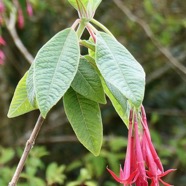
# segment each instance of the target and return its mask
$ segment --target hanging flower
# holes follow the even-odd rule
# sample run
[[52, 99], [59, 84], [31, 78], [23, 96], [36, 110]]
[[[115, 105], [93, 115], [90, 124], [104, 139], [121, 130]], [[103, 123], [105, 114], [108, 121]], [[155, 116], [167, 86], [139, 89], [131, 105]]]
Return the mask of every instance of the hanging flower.
[[159, 186], [160, 181], [164, 186], [172, 186], [160, 179], [165, 176], [169, 173], [176, 170], [175, 169], [171, 169], [164, 172], [163, 166], [151, 140], [150, 131], [149, 132], [146, 116], [144, 107], [142, 105], [141, 110], [141, 114], [136, 112], [132, 110], [130, 111], [129, 122], [128, 142], [126, 156], [124, 165], [124, 169], [120, 168], [120, 177], [116, 176], [114, 172], [107, 168], [107, 169], [116, 181], [126, 186], [131, 186], [133, 183], [137, 186], [148, 186], [148, 178], [151, 182], [151, 186]]
[[3, 0], [0, 0], [0, 14], [4, 12], [5, 11], [5, 7], [3, 2], [1, 1]]
[[27, 13], [30, 17], [33, 16], [33, 10], [31, 5], [29, 1], [27, 0], [26, 4], [27, 2]]
[[5, 56], [3, 51], [1, 49], [0, 52], [0, 65], [3, 65], [4, 64]]
[[19, 6], [18, 13], [18, 26], [21, 30], [24, 26], [24, 18], [23, 13], [21, 8]]
[[7, 44], [6, 43], [4, 39], [2, 39], [4, 38], [0, 36], [0, 46], [3, 45], [3, 46]]

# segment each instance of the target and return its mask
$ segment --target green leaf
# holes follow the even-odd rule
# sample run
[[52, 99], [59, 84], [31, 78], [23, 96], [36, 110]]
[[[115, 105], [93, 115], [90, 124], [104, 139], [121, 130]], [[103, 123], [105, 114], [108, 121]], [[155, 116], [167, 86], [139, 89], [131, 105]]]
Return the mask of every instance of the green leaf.
[[95, 13], [95, 12], [102, 0], [89, 0], [87, 6], [87, 11], [89, 16], [90, 14], [90, 17], [93, 17]]
[[77, 73], [71, 85], [74, 90], [85, 97], [93, 101], [105, 104], [106, 102], [105, 96], [101, 82], [101, 81], [98, 74], [94, 69], [88, 62], [85, 58], [81, 58]]
[[7, 163], [11, 160], [12, 160], [15, 154], [14, 150], [10, 148], [4, 148], [0, 146], [0, 164], [2, 165]]
[[132, 103], [137, 109], [141, 104], [142, 102], [144, 97], [145, 83], [145, 73], [142, 67], [141, 66], [125, 47], [120, 44], [116, 39], [111, 36], [107, 34], [102, 32], [98, 32], [97, 34], [96, 51], [96, 57], [95, 57], [97, 65], [105, 81], [120, 91], [122, 95], [128, 99], [130, 103]]
[[130, 107], [127, 100], [118, 89], [111, 84], [107, 82], [107, 83], [105, 82], [103, 78], [102, 79], [101, 78], [102, 82], [102, 83], [104, 90], [106, 94], [109, 98], [112, 103], [113, 106], [120, 117], [126, 125], [128, 128], [129, 120], [129, 115]]
[[103, 137], [103, 132], [101, 116], [100, 109], [98, 103], [95, 102], [88, 99], [77, 93], [71, 88], [70, 88], [64, 96], [64, 107], [67, 117], [68, 118], [75, 133], [80, 142], [91, 152], [96, 156], [99, 155], [102, 143]]
[[37, 105], [36, 100], [36, 94], [34, 84], [34, 75], [33, 77], [34, 70], [33, 65], [34, 67], [34, 63], [32, 63], [32, 66], [31, 64], [30, 68], [28, 72], [28, 75], [26, 81], [26, 86], [28, 98], [31, 104], [31, 105], [35, 107]]
[[94, 46], [94, 50], [93, 50], [90, 48], [88, 48], [88, 52], [89, 56], [95, 59], [95, 45], [93, 39], [90, 37], [88, 41], [90, 44]]
[[88, 40], [81, 40], [80, 44], [84, 46], [90, 50], [94, 51], [95, 53], [95, 45], [92, 41]]
[[79, 10], [80, 6], [84, 6], [82, 7], [86, 8], [89, 0], [68, 0], [71, 5], [77, 10]]
[[86, 8], [89, 0], [68, 0], [71, 5], [78, 11], [79, 15], [79, 17], [87, 17], [88, 16], [87, 13], [87, 9]]
[[89, 18], [89, 19], [93, 17], [97, 8], [101, 2], [103, 0], [68, 0], [71, 5], [77, 10], [79, 11], [80, 15], [80, 17], [84, 17]]
[[66, 177], [65, 176], [63, 172], [64, 172], [65, 168], [65, 166], [64, 165], [58, 166], [55, 162], [48, 165], [50, 166], [47, 167], [46, 174], [46, 178], [48, 185], [63, 184], [65, 180]]
[[25, 74], [19, 82], [14, 93], [14, 95], [11, 102], [8, 113], [8, 117], [11, 118], [24, 114], [37, 109], [37, 107], [33, 107], [30, 103], [28, 99], [26, 87], [26, 80], [28, 73], [26, 72]]
[[[70, 86], [74, 78], [78, 68], [80, 53], [79, 49], [78, 38], [74, 30], [69, 28], [58, 33], [51, 39], [41, 48], [36, 56], [33, 67], [34, 68], [33, 73], [33, 80], [37, 103], [43, 117], [45, 118], [50, 109], [58, 102]], [[29, 78], [32, 78], [32, 72], [28, 78], [28, 88], [29, 86]]]

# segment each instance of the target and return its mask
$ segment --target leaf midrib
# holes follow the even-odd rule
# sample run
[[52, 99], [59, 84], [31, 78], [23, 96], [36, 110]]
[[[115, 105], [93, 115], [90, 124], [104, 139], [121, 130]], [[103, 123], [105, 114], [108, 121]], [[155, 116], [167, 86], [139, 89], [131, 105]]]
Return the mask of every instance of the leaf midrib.
[[84, 120], [84, 122], [86, 129], [89, 133], [90, 139], [91, 144], [93, 149], [95, 149], [93, 142], [93, 140], [91, 139], [93, 139], [92, 135], [91, 135], [88, 127], [87, 124], [88, 123], [86, 117], [85, 118], [83, 110], [81, 104], [81, 103], [79, 99], [78, 94], [75, 92], [79, 106]]

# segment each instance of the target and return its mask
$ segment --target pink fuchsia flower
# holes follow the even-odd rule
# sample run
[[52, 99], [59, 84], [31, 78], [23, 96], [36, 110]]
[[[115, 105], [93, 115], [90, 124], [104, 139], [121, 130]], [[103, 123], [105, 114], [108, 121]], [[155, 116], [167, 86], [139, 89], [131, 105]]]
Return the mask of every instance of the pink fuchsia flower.
[[2, 39], [4, 38], [0, 36], [0, 45], [6, 45], [6, 43], [4, 39]]
[[127, 186], [132, 184], [135, 177], [136, 177], [137, 169], [136, 171], [137, 166], [135, 158], [135, 156], [133, 156], [134, 152], [133, 150], [134, 144], [135, 143], [134, 138], [132, 134], [132, 117], [133, 113], [131, 110], [130, 115], [129, 124], [128, 141], [126, 156], [124, 166], [124, 171], [120, 166], [120, 177], [116, 176], [114, 172], [107, 168], [107, 169], [109, 172], [117, 182], [124, 184], [124, 186]]
[[0, 65], [3, 65], [4, 64], [5, 56], [3, 51], [1, 49], [0, 52]]
[[23, 13], [21, 8], [19, 8], [18, 11], [18, 26], [21, 30], [24, 26], [24, 18]]
[[1, 1], [3, 0], [0, 0], [0, 14], [4, 12], [5, 11], [5, 7], [3, 2]]
[[148, 169], [147, 174], [148, 176], [151, 180], [151, 186], [159, 186], [159, 181], [166, 186], [171, 186], [171, 185], [163, 181], [161, 178], [165, 176], [169, 173], [175, 171], [175, 169], [171, 169], [167, 171], [164, 172], [164, 170], [162, 164], [158, 155], [155, 149], [151, 140], [150, 133], [147, 122], [145, 110], [143, 106], [141, 108], [142, 117], [142, 121], [141, 122], [143, 127], [143, 131], [142, 144], [143, 154], [146, 160], [146, 162]]
[[171, 185], [165, 182], [161, 179], [161, 178], [165, 176], [169, 173], [173, 171], [175, 171], [175, 169], [171, 169], [167, 171], [164, 172], [164, 169], [151, 140], [150, 131], [149, 132], [145, 111], [143, 107], [141, 109], [141, 113], [135, 113], [135, 112], [131, 110], [129, 118], [129, 122], [128, 143], [126, 155], [124, 166], [124, 169], [120, 168], [120, 177], [116, 176], [114, 172], [107, 168], [109, 172], [117, 182], [121, 183], [125, 186], [132, 186], [133, 183], [137, 186], [148, 186], [148, 182], [147, 179], [151, 180], [151, 186], [159, 186], [160, 181], [164, 186], [169, 186]]
[[27, 0], [27, 12], [30, 17], [33, 15], [33, 10], [31, 5], [29, 1]]

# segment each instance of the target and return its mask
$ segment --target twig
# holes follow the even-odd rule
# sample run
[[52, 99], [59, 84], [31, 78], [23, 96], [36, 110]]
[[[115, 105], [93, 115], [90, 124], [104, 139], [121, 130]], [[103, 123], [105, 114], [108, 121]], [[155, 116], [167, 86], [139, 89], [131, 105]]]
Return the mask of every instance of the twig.
[[[146, 22], [139, 18], [130, 11], [124, 4], [121, 0], [114, 0], [114, 2], [117, 6], [120, 10], [121, 9], [124, 14], [132, 21], [136, 23], [141, 26], [147, 35], [151, 40], [153, 43], [158, 49], [169, 61], [172, 67], [180, 74], [181, 71], [185, 76], [186, 74], [186, 67], [179, 62], [166, 47], [162, 46], [160, 42], [156, 39], [152, 31], [149, 26]], [[177, 70], [177, 69], [179, 70], [179, 73]]]
[[11, 35], [14, 42], [17, 47], [22, 54], [30, 64], [32, 63], [34, 59], [33, 57], [26, 48], [19, 37], [16, 30], [15, 26], [16, 22], [16, 18], [15, 11], [14, 11], [10, 13], [10, 17], [8, 21], [7, 19], [6, 22], [5, 20], [6, 26], [10, 34]]
[[37, 136], [40, 130], [44, 120], [44, 118], [40, 115], [32, 132], [30, 137], [26, 143], [25, 148], [18, 165], [14, 174], [10, 183], [9, 182], [9, 186], [16, 186], [17, 183], [23, 168], [29, 153], [33, 146]]
[[[149, 74], [146, 80], [146, 84], [148, 84], [152, 82], [154, 80], [160, 77], [165, 74], [169, 69], [170, 71], [171, 66], [170, 68], [170, 65], [166, 64], [165, 65], [151, 73], [152, 74]], [[182, 54], [184, 55], [179, 55], [181, 56], [177, 57], [180, 62], [183, 62], [184, 58], [185, 60], [186, 54]]]

